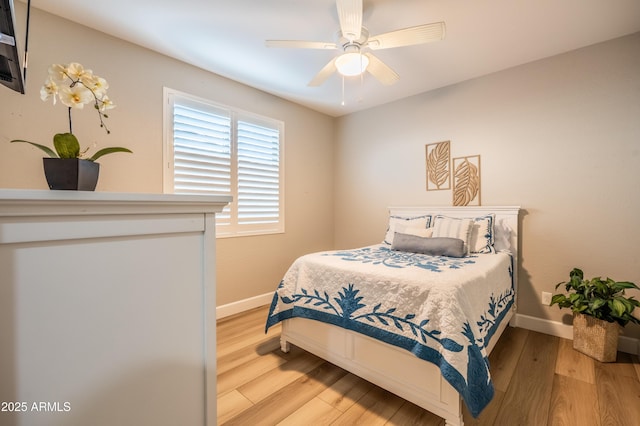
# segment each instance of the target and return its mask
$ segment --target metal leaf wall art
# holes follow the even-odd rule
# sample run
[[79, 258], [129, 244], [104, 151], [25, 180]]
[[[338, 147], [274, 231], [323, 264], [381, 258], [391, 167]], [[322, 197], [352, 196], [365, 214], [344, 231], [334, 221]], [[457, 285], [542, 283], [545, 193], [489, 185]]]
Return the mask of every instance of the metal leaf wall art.
[[427, 191], [434, 190], [446, 190], [451, 189], [450, 168], [450, 140], [426, 145], [426, 157], [427, 179], [427, 183], [426, 187]]
[[453, 160], [453, 206], [480, 205], [480, 155], [455, 158]]

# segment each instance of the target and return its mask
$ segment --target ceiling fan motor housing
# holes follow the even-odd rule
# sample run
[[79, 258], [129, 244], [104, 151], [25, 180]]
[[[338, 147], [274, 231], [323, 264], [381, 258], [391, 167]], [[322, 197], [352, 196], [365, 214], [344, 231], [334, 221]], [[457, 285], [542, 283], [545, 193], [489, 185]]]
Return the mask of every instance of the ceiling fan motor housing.
[[360, 37], [356, 40], [351, 40], [343, 35], [342, 31], [338, 30], [336, 34], [336, 43], [338, 46], [342, 46], [343, 51], [346, 53], [359, 52], [362, 47], [366, 45], [369, 37], [369, 31], [364, 27], [362, 27]]

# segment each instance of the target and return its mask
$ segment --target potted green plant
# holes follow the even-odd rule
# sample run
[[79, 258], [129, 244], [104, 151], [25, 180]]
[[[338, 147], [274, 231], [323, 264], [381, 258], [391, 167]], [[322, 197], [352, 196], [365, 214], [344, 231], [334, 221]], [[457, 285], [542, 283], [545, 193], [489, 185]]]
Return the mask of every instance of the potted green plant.
[[109, 116], [104, 112], [115, 107], [106, 92], [108, 85], [106, 80], [94, 74], [78, 63], [71, 63], [67, 65], [53, 64], [49, 69], [49, 75], [40, 91], [41, 99], [45, 101], [52, 99], [54, 106], [58, 98], [68, 109], [69, 133], [57, 133], [53, 138], [54, 150], [44, 145], [20, 139], [10, 141], [30, 144], [44, 151], [50, 158], [43, 158], [45, 175], [50, 188], [57, 189], [95, 190], [99, 172], [99, 165], [96, 160], [104, 155], [117, 152], [132, 152], [128, 149], [121, 147], [110, 147], [101, 149], [94, 153], [91, 157], [87, 157], [88, 148], [81, 150], [78, 140], [73, 133], [72, 124], [72, 109], [83, 109], [85, 104], [91, 104], [98, 113], [101, 127], [109, 134], [111, 134], [104, 121]]
[[570, 281], [557, 283], [556, 288], [563, 286], [568, 294], [557, 294], [552, 296], [550, 306], [557, 304], [559, 308], [570, 308], [574, 314], [573, 329], [574, 333], [573, 348], [602, 362], [613, 362], [616, 358], [618, 337], [620, 330], [630, 322], [640, 324], [640, 319], [635, 316], [634, 309], [640, 306], [640, 302], [632, 297], [624, 297], [626, 289], [639, 289], [637, 285], [631, 282], [614, 280], [609, 278], [603, 279], [599, 277], [585, 280], [583, 271], [575, 267], [570, 273]]

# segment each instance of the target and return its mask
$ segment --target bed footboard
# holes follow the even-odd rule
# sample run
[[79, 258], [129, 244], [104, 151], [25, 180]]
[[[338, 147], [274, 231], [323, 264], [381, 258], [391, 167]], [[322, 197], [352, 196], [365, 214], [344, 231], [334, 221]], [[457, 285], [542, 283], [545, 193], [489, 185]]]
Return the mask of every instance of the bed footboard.
[[443, 379], [438, 368], [434, 365], [419, 359], [409, 352], [349, 330], [312, 320], [301, 318], [293, 318], [282, 322], [281, 348], [285, 352], [289, 350], [289, 345], [293, 344], [326, 360], [409, 401], [445, 419], [448, 426], [463, 426], [462, 403], [459, 395], [451, 385]]

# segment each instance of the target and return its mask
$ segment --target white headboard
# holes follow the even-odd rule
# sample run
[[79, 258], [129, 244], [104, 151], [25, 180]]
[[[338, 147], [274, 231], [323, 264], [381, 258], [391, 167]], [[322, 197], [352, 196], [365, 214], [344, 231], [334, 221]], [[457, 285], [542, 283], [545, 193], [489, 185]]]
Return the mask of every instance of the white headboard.
[[496, 224], [502, 223], [508, 225], [510, 229], [509, 248], [513, 256], [514, 270], [514, 284], [517, 291], [518, 261], [519, 218], [520, 206], [460, 206], [456, 207], [448, 206], [406, 206], [402, 207], [389, 207], [389, 212], [390, 216], [399, 216], [403, 217], [427, 215], [441, 215], [460, 218], [465, 218], [481, 216], [492, 213], [496, 216]]

